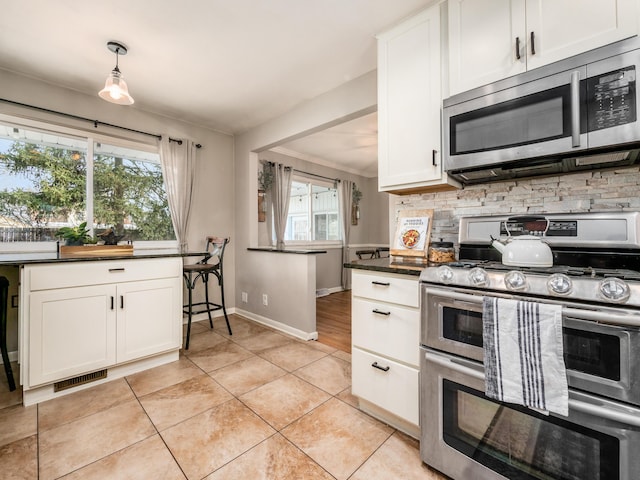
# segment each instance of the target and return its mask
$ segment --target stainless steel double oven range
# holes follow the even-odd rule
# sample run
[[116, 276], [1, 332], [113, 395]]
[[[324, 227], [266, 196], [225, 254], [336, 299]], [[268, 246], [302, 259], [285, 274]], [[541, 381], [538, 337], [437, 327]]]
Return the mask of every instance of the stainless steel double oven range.
[[[425, 268], [421, 276], [422, 306], [421, 361], [421, 455], [424, 462], [455, 479], [477, 479], [630, 480], [640, 478], [640, 212], [615, 213], [552, 214], [543, 219], [532, 217], [473, 217], [460, 219], [460, 261], [448, 265]], [[569, 386], [569, 416], [545, 415], [523, 407], [494, 401], [485, 397], [482, 340], [482, 300], [486, 296], [532, 300], [563, 305], [563, 346]], [[500, 262], [500, 254], [489, 245], [491, 236], [504, 238], [507, 233], [542, 235], [546, 228], [545, 241], [551, 245], [555, 265], [549, 269], [506, 267]]]

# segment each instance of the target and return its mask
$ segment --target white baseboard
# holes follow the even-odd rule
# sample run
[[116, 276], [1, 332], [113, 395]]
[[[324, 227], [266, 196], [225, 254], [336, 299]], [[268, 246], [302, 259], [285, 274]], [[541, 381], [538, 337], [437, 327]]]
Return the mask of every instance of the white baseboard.
[[[9, 360], [10, 362], [14, 362], [18, 361], [18, 351], [10, 351], [12, 352], [8, 352]], [[3, 365], [4, 363], [1, 356], [0, 357], [0, 365]]]
[[324, 288], [316, 290], [316, 298], [326, 296], [331, 294], [341, 292], [345, 290], [340, 286], [338, 287]]
[[318, 336], [317, 331], [311, 332], [306, 332], [277, 321], [240, 309], [236, 309], [235, 313], [236, 313], [256, 322], [270, 327], [287, 334], [306, 341], [311, 340], [317, 340]]

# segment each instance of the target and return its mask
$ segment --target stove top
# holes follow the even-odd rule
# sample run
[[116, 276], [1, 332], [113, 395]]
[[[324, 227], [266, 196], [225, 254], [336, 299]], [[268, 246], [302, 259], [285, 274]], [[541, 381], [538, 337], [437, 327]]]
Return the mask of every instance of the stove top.
[[[464, 217], [460, 219], [459, 242], [459, 261], [437, 267], [426, 267], [420, 277], [422, 282], [477, 289], [489, 292], [502, 292], [541, 297], [559, 297], [592, 303], [626, 305], [640, 308], [640, 212], [614, 212], [551, 214], [519, 216], [496, 216]], [[506, 266], [502, 264], [500, 252], [491, 246], [491, 238], [495, 236], [507, 242], [509, 236], [532, 235], [538, 236], [551, 247], [554, 267], [547, 268]]]
[[451, 267], [458, 268], [465, 268], [470, 269], [480, 267], [486, 270], [507, 271], [519, 270], [525, 274], [541, 274], [545, 275], [562, 274], [572, 277], [599, 278], [614, 277], [626, 280], [640, 281], [640, 272], [635, 270], [627, 269], [610, 268], [588, 267], [580, 267], [564, 265], [557, 265], [550, 267], [520, 267], [508, 266], [496, 261], [470, 261], [464, 261], [452, 262], [445, 264]]

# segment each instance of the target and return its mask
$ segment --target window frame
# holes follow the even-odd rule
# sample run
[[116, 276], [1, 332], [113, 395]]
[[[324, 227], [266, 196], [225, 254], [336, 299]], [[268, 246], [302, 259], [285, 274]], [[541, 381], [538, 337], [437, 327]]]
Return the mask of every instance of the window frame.
[[[297, 173], [293, 173], [291, 182], [303, 183], [309, 185], [309, 199], [307, 203], [307, 220], [310, 226], [308, 232], [313, 237], [315, 233], [315, 214], [312, 203], [311, 195], [313, 195], [313, 186], [325, 188], [335, 188], [336, 196], [340, 195], [338, 189], [334, 182], [327, 180], [323, 180]], [[342, 246], [343, 240], [343, 233], [342, 229], [340, 208], [338, 199], [338, 206], [336, 210], [338, 225], [338, 234], [340, 238], [336, 240], [284, 240], [286, 246], [297, 247], [311, 246], [315, 248], [329, 248], [338, 246]], [[328, 215], [333, 212], [321, 212]], [[291, 215], [289, 210], [288, 218]], [[275, 232], [274, 234], [274, 242], [275, 240]]]
[[[93, 235], [93, 220], [89, 221], [89, 217], [93, 218], [93, 189], [94, 145], [100, 143], [156, 154], [161, 165], [159, 141], [143, 141], [142, 137], [149, 137], [141, 134], [135, 139], [93, 131], [84, 128], [67, 126], [57, 123], [31, 119], [0, 113], [0, 123], [12, 127], [21, 128], [45, 132], [56, 135], [81, 138], [87, 141], [87, 148], [85, 161], [87, 173], [85, 194], [86, 198], [85, 217], [90, 228], [90, 234]], [[57, 250], [57, 244], [50, 241], [37, 241], [33, 242], [0, 242], [0, 253], [13, 252], [25, 253], [30, 252], [48, 252]], [[134, 245], [134, 250], [178, 249], [178, 239], [173, 240], [135, 240]]]

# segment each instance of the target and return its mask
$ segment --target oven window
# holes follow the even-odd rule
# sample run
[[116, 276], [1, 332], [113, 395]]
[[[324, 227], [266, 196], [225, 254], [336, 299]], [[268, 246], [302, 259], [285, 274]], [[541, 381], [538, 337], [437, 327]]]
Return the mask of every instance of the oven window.
[[619, 478], [619, 439], [556, 417], [542, 415], [524, 408], [499, 403], [487, 398], [480, 392], [465, 386], [443, 379], [443, 437], [447, 444], [490, 469], [512, 480], [606, 480]]
[[483, 335], [482, 312], [478, 312], [445, 306], [442, 306], [442, 319], [443, 337], [455, 341], [478, 347], [482, 347], [483, 343]]
[[567, 369], [579, 371], [592, 375], [616, 381], [620, 381], [620, 340], [617, 336], [579, 330], [565, 327], [563, 331], [563, 343], [565, 364]]
[[569, 84], [475, 110], [455, 116], [450, 118], [450, 154], [455, 155], [494, 150], [561, 138], [570, 136], [570, 86]]

